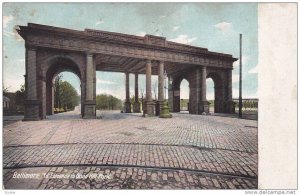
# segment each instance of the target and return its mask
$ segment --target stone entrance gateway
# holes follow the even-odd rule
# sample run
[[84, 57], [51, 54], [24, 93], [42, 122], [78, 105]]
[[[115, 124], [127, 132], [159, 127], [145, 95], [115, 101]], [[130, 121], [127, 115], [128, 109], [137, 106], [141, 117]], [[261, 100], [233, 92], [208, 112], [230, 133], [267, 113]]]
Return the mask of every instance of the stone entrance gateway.
[[146, 90], [145, 111], [147, 115], [154, 115], [154, 105], [151, 92], [151, 75], [158, 75], [158, 103], [160, 108], [164, 101], [164, 70], [168, 75], [169, 84], [168, 101], [172, 112], [180, 112], [180, 83], [183, 78], [189, 81], [190, 94], [189, 101], [189, 113], [194, 114], [200, 114], [204, 112], [209, 112], [206, 96], [206, 78], [212, 78], [215, 84], [215, 112], [233, 113], [232, 90], [232, 76], [233, 62], [237, 60], [230, 55], [208, 51], [208, 49], [181, 44], [169, 41], [164, 37], [149, 35], [143, 37], [97, 30], [86, 29], [81, 31], [29, 23], [27, 26], [19, 26], [18, 33], [25, 39], [26, 55], [26, 81], [25, 120], [40, 120], [53, 113], [53, 78], [62, 71], [71, 71], [79, 77], [81, 82], [81, 114], [83, 118], [95, 118], [96, 114], [96, 71], [124, 72], [126, 76], [126, 89], [125, 112], [131, 112], [131, 104], [129, 100], [129, 73], [135, 74], [135, 102], [133, 106], [133, 112], [140, 112], [140, 105], [138, 101], [138, 74], [146, 74]]

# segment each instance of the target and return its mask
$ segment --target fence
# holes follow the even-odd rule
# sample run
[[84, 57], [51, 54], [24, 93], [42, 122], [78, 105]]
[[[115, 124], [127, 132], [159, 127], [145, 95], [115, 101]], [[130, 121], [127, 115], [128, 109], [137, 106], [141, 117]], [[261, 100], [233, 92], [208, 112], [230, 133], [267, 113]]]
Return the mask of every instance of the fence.
[[[254, 98], [249, 98], [251, 99], [242, 99], [242, 112], [256, 112], [257, 114], [258, 110], [258, 99]], [[236, 103], [235, 110], [237, 113], [239, 110], [239, 99], [234, 99], [232, 100]]]
[[[256, 98], [249, 98], [247, 99], [242, 99], [242, 118], [246, 118], [253, 119], [257, 120], [258, 118], [258, 99]], [[239, 113], [239, 99], [234, 99], [232, 100], [236, 103], [235, 110], [236, 113]]]
[[[253, 119], [257, 120], [258, 118], [258, 99], [256, 98], [248, 98], [246, 99], [242, 99], [242, 118]], [[238, 114], [239, 112], [239, 99], [233, 99], [233, 101], [235, 104], [235, 113]], [[210, 112], [215, 112], [215, 108], [214, 107], [215, 101], [213, 100], [209, 100], [210, 106]], [[217, 104], [221, 106], [222, 106], [222, 103]]]

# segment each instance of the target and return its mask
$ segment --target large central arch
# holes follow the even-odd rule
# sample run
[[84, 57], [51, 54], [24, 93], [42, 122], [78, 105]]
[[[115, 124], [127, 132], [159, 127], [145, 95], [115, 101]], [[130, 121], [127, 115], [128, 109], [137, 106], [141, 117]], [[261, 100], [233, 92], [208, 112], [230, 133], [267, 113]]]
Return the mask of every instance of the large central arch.
[[[74, 73], [79, 79], [81, 84], [82, 82], [80, 69], [78, 64], [69, 57], [65, 56], [55, 56], [48, 60], [48, 65], [49, 63], [48, 69], [46, 73], [46, 115], [52, 115], [53, 113], [54, 87], [54, 80], [57, 75], [62, 72], [66, 71]], [[84, 95], [83, 91], [81, 86], [81, 95]], [[81, 102], [82, 101], [85, 98], [81, 98]], [[81, 108], [81, 113], [83, 110], [83, 108]], [[83, 116], [83, 113], [80, 114]], [[81, 107], [83, 104], [81, 103]], [[43, 112], [43, 116], [45, 115]]]

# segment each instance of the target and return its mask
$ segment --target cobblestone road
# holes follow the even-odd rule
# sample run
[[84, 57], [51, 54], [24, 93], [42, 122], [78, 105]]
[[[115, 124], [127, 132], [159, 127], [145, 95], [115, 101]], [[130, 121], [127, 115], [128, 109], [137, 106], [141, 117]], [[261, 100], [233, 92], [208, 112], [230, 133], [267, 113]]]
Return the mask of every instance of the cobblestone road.
[[[257, 188], [257, 121], [225, 117], [177, 114], [171, 119], [162, 119], [155, 117], [144, 118], [137, 114], [122, 114], [115, 112], [98, 112], [98, 119], [92, 120], [83, 120], [68, 113], [51, 116], [47, 120], [31, 122], [18, 121], [4, 126], [4, 147], [3, 151], [4, 181], [5, 188], [34, 189], [38, 188], [61, 189], [120, 188], [180, 189], [207, 188], [211, 189], [220, 188], [244, 188], [248, 189]], [[108, 178], [75, 178], [71, 179], [57, 178], [45, 178], [46, 173], [70, 176], [76, 174], [90, 175], [97, 174], [109, 176]], [[13, 178], [14, 173], [24, 173], [45, 174], [35, 179]]]

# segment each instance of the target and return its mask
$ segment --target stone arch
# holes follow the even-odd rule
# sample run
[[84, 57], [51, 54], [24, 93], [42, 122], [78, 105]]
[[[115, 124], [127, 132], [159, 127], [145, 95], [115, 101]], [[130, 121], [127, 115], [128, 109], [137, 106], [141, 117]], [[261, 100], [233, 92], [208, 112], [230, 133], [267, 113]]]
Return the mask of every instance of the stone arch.
[[[84, 72], [81, 68], [79, 64], [69, 56], [65, 55], [54, 55], [45, 60], [42, 67], [44, 67], [43, 72], [43, 77], [45, 78], [45, 82], [46, 86], [42, 88], [46, 90], [46, 93], [45, 91], [46, 97], [43, 97], [42, 115], [44, 119], [46, 115], [50, 115], [53, 114], [54, 89], [53, 86], [54, 82], [54, 78], [60, 73], [66, 71], [74, 73], [79, 79], [80, 83], [81, 91], [81, 101], [83, 101], [84, 97], [83, 98], [84, 94], [83, 82]], [[81, 115], [82, 113], [83, 112], [81, 108]], [[81, 105], [82, 107], [82, 102]]]
[[213, 80], [214, 86], [214, 94], [215, 98], [214, 103], [214, 112], [216, 113], [220, 113], [224, 112], [224, 107], [225, 101], [224, 97], [225, 93], [224, 88], [224, 84], [222, 74], [216, 71], [208, 71], [206, 78], [210, 78]]

